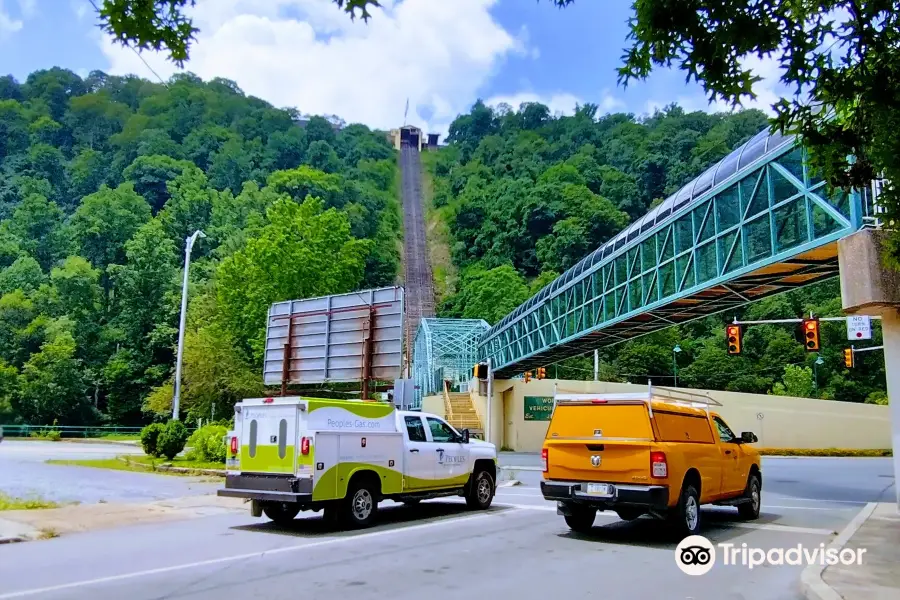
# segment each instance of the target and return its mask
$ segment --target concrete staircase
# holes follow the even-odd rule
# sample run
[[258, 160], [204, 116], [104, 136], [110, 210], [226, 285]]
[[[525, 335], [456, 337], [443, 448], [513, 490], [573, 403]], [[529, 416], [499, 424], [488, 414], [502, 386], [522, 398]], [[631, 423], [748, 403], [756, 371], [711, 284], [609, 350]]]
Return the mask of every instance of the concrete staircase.
[[475, 410], [468, 392], [463, 393], [453, 392], [445, 392], [446, 414], [448, 422], [457, 430], [469, 429], [470, 434], [478, 433], [482, 433], [483, 429], [481, 422]]

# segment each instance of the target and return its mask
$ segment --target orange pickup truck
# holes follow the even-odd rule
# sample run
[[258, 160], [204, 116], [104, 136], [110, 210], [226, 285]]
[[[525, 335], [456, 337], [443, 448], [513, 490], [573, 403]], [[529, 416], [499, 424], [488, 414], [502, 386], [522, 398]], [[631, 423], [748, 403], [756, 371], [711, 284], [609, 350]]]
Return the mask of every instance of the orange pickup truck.
[[710, 398], [671, 389], [649, 387], [647, 393], [627, 394], [556, 394], [554, 409], [542, 449], [543, 477], [541, 488], [544, 499], [557, 501], [557, 510], [572, 530], [582, 532], [592, 529], [597, 511], [613, 510], [624, 520], [633, 520], [645, 514], [669, 522], [680, 535], [695, 535], [701, 528], [701, 504], [735, 505], [742, 518], [752, 520], [759, 516], [762, 479], [760, 454], [749, 445], [759, 440], [751, 431], [736, 436], [721, 417], [709, 408], [717, 402]]

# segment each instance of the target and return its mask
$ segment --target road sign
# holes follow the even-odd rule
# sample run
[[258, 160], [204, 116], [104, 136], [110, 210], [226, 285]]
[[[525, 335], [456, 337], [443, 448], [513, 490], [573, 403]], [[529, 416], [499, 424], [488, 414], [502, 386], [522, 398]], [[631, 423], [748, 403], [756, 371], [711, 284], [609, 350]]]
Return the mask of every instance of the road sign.
[[871, 321], [869, 316], [848, 316], [846, 321], [847, 325], [847, 334], [848, 340], [868, 340], [872, 338], [871, 329]]

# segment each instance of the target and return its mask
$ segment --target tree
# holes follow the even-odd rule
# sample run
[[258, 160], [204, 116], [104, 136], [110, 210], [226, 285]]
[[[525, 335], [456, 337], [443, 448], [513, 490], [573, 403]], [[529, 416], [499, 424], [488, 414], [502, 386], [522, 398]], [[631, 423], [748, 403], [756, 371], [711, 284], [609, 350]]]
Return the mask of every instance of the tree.
[[123, 172], [124, 178], [134, 184], [134, 190], [149, 203], [154, 213], [161, 210], [169, 198], [168, 183], [173, 180], [187, 168], [193, 166], [189, 162], [172, 158], [168, 156], [153, 155], [151, 156], [138, 156]]
[[[894, 84], [900, 71], [900, 12], [898, 3], [866, 0], [836, 0], [828, 2], [774, 0], [767, 2], [744, 0], [724, 4], [711, 0], [698, 0], [688, 8], [679, 3], [649, 0], [635, 3], [636, 13], [631, 22], [631, 47], [626, 50], [624, 65], [619, 70], [621, 82], [646, 78], [656, 66], [668, 66], [675, 62], [690, 78], [700, 82], [710, 96], [736, 105], [746, 98], [755, 98], [754, 86], [761, 80], [747, 63], [754, 56], [776, 59], [782, 69], [781, 82], [795, 91], [791, 99], [783, 98], [774, 105], [777, 115], [772, 126], [782, 131], [797, 134], [809, 152], [810, 162], [833, 187], [865, 189], [876, 177], [883, 176], [886, 182], [881, 199], [891, 220], [900, 217], [900, 194], [895, 183], [900, 175], [896, 133], [900, 117], [900, 88]], [[900, 255], [900, 246], [895, 235], [891, 254], [895, 263]]]
[[40, 195], [30, 194], [15, 209], [11, 218], [3, 224], [11, 234], [18, 238], [23, 249], [36, 259], [44, 271], [49, 271], [57, 261], [67, 257], [71, 248], [70, 232], [65, 226], [65, 217], [61, 208], [55, 203]]
[[40, 351], [32, 356], [24, 366], [20, 377], [19, 390], [12, 405], [28, 424], [47, 424], [56, 418], [65, 423], [89, 423], [94, 417], [87, 394], [87, 386], [81, 366], [81, 361], [75, 357], [76, 345], [74, 338], [69, 330], [70, 324], [62, 321], [56, 323], [49, 339], [41, 347]]
[[134, 191], [133, 183], [123, 183], [114, 190], [104, 186], [97, 192], [85, 197], [71, 218], [71, 225], [73, 236], [81, 255], [86, 258], [96, 267], [104, 271], [109, 264], [122, 264], [125, 259], [125, 244], [139, 228], [151, 219], [150, 205]]
[[772, 394], [784, 396], [805, 397], [813, 397], [813, 371], [808, 367], [802, 367], [795, 365], [786, 365], [784, 369], [784, 373], [782, 382], [776, 382], [772, 389]]
[[529, 291], [523, 277], [510, 265], [503, 265], [489, 270], [476, 266], [465, 271], [461, 276], [460, 291], [446, 300], [441, 310], [444, 315], [460, 318], [483, 318], [490, 324], [496, 323], [528, 298]]
[[322, 200], [309, 197], [301, 204], [286, 200], [278, 200], [267, 211], [268, 224], [255, 236], [248, 240], [245, 247], [222, 261], [216, 272], [217, 300], [227, 330], [257, 361], [261, 356], [268, 307], [276, 301], [349, 292], [354, 289], [362, 277], [370, 242], [351, 238], [348, 217], [334, 209], [325, 210]]

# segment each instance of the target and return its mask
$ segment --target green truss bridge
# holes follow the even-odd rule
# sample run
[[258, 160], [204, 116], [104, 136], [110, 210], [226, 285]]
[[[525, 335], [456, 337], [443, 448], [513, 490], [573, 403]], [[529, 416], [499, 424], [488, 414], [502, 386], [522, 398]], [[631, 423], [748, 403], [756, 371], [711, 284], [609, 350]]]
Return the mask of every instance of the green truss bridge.
[[838, 276], [837, 245], [838, 239], [877, 222], [870, 190], [829, 195], [822, 180], [808, 170], [803, 150], [794, 139], [764, 130], [696, 178], [614, 238], [590, 254], [483, 334], [478, 345], [478, 360], [490, 359], [495, 378], [509, 378], [531, 369], [671, 326], [723, 311], [774, 294]]

